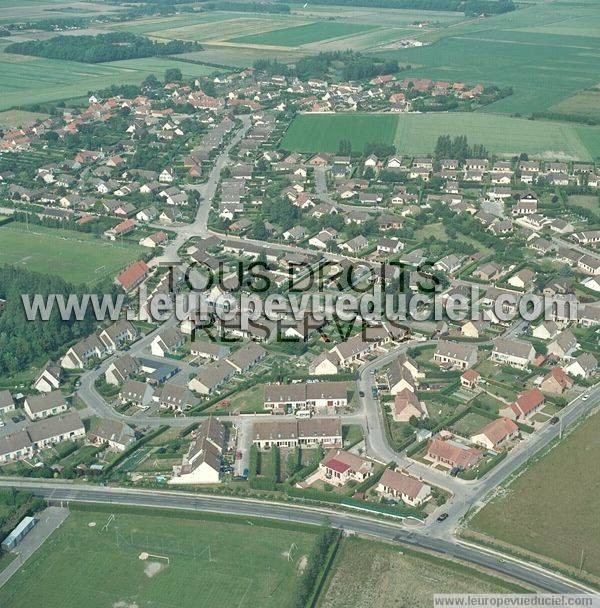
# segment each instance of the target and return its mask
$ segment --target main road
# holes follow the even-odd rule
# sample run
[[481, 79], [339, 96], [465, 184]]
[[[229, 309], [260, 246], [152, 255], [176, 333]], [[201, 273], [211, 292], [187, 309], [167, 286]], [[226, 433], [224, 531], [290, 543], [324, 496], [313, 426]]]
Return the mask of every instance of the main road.
[[245, 517], [257, 517], [296, 522], [306, 524], [319, 525], [327, 521], [334, 527], [388, 541], [396, 541], [441, 554], [448, 559], [457, 559], [494, 571], [500, 575], [510, 577], [541, 590], [552, 593], [572, 593], [591, 592], [589, 588], [548, 571], [507, 557], [497, 555], [482, 549], [427, 535], [419, 531], [408, 530], [393, 522], [369, 518], [362, 515], [303, 505], [287, 505], [271, 502], [240, 498], [197, 495], [190, 493], [97, 486], [49, 481], [0, 478], [0, 487], [16, 487], [30, 491], [54, 503], [65, 504], [70, 501], [203, 511], [221, 513]]

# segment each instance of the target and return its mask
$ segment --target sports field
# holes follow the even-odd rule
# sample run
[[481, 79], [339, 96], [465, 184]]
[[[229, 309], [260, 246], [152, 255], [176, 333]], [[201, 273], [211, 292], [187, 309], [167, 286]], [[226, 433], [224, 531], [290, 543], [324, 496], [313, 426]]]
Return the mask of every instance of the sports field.
[[348, 36], [368, 31], [375, 28], [372, 26], [347, 23], [322, 21], [300, 26], [286, 28], [264, 33], [247, 36], [237, 37], [230, 40], [231, 42], [251, 44], [277, 46], [294, 47], [323, 40]]
[[[4, 608], [20, 608], [24, 606], [54, 608], [196, 608], [203, 606], [242, 608], [284, 608], [291, 605], [292, 592], [306, 555], [310, 552], [315, 535], [308, 529], [285, 526], [270, 527], [257, 521], [229, 520], [225, 518], [187, 519], [185, 513], [149, 514], [141, 510], [116, 513], [107, 530], [102, 531], [112, 513], [108, 511], [72, 511], [65, 522], [24, 566], [0, 591], [0, 605]], [[151, 555], [145, 561], [138, 557], [144, 552]]]
[[429, 154], [433, 152], [439, 136], [445, 134], [453, 136], [466, 135], [471, 144], [483, 144], [490, 152], [500, 155], [513, 155], [523, 152], [539, 157], [589, 160], [600, 155], [600, 127], [591, 127], [547, 121], [532, 121], [525, 119], [479, 113], [410, 113], [401, 115], [379, 114], [304, 114], [296, 117], [283, 139], [282, 147], [287, 150], [303, 152], [337, 152], [341, 139], [350, 139], [354, 151], [362, 151], [366, 142], [394, 144], [399, 153], [410, 155]]
[[318, 604], [319, 608], [387, 608], [394, 606], [417, 608], [429, 608], [433, 605], [433, 595], [437, 593], [509, 593], [517, 590], [499, 579], [493, 578], [460, 565], [384, 543], [370, 542], [362, 539], [350, 538], [343, 541], [332, 570], [332, 574]]
[[138, 258], [143, 249], [135, 245], [125, 245], [113, 243], [96, 238], [89, 234], [68, 230], [51, 228], [31, 224], [28, 231], [25, 224], [13, 222], [0, 227], [0, 264], [11, 264], [23, 267], [29, 270], [59, 276], [68, 281], [75, 283], [93, 284], [106, 277], [113, 277], [130, 262]]
[[600, 459], [600, 414], [596, 414], [581, 423], [577, 429], [510, 484], [472, 519], [469, 525], [470, 529], [506, 543], [519, 549], [536, 554], [578, 570], [583, 556], [583, 570], [600, 579], [600, 519], [594, 506], [600, 485], [600, 468], [594, 464]]

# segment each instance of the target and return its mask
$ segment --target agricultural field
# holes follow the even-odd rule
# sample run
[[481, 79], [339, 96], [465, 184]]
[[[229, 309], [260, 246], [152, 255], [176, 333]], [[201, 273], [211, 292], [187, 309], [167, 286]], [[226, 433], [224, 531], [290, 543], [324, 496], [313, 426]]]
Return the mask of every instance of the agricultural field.
[[297, 116], [290, 126], [280, 146], [286, 150], [302, 152], [337, 152], [341, 140], [347, 139], [351, 141], [353, 151], [362, 152], [365, 144], [373, 142], [389, 144], [393, 144], [397, 125], [397, 116], [388, 114], [306, 114]]
[[0, 227], [0, 264], [11, 264], [24, 267], [29, 270], [59, 276], [68, 281], [75, 283], [95, 284], [102, 279], [115, 276], [119, 270], [138, 257], [143, 248], [134, 245], [123, 245], [101, 240], [89, 234], [68, 230], [51, 228], [31, 224], [28, 231], [25, 224], [14, 222]]
[[533, 554], [546, 561], [570, 568], [572, 572], [578, 571], [583, 557], [582, 571], [596, 578], [596, 583], [600, 578], [600, 546], [597, 541], [600, 536], [600, 521], [594, 509], [589, 507], [594, 502], [600, 482], [600, 469], [589, 464], [597, 462], [600, 457], [600, 444], [597, 439], [600, 432], [600, 414], [596, 414], [581, 422], [578, 428], [510, 483], [470, 521], [469, 528], [477, 537], [500, 542], [529, 555]]
[[[310, 552], [314, 537], [313, 529], [283, 525], [279, 526], [217, 516], [139, 510], [117, 510], [115, 519], [104, 529], [112, 512], [112, 510], [73, 510], [63, 525], [53, 534], [27, 563], [0, 591], [0, 604], [5, 608], [19, 608], [25, 605], [52, 608], [93, 608], [145, 606], [155, 608], [194, 608], [207, 605], [247, 608], [255, 606], [284, 608], [291, 604], [292, 592], [306, 555]], [[145, 552], [151, 555], [145, 561], [138, 557]]]
[[336, 38], [345, 37], [364, 32], [374, 29], [374, 26], [335, 22], [317, 22], [299, 26], [286, 28], [264, 33], [247, 36], [237, 37], [229, 41], [242, 44], [250, 44], [276, 46], [295, 47], [305, 44]]
[[528, 113], [546, 110], [577, 92], [597, 84], [600, 65], [600, 14], [595, 6], [543, 3], [521, 9], [517, 11], [480, 20], [471, 20], [431, 32], [426, 32], [415, 37], [432, 44], [417, 48], [382, 52], [386, 57], [394, 57], [401, 63], [418, 67], [409, 73], [414, 76], [471, 83], [494, 84], [501, 87], [514, 87], [512, 95], [486, 107], [485, 111], [508, 113]]
[[77, 0], [73, 1], [67, 0], [3, 0], [0, 4], [0, 25], [17, 21], [35, 21], [49, 18], [49, 16], [60, 18], [84, 17], [102, 14], [113, 14], [121, 10], [121, 7], [100, 2]]
[[318, 608], [389, 608], [391, 598], [399, 598], [397, 605], [415, 608], [428, 608], [433, 605], [433, 594], [438, 593], [507, 593], [516, 591], [512, 586], [500, 580], [450, 562], [383, 543], [371, 542], [356, 538], [350, 538], [343, 541], [325, 588], [322, 593]]
[[410, 113], [401, 115], [369, 114], [345, 114], [341, 115], [319, 114], [306, 114], [298, 116], [288, 130], [282, 144], [283, 149], [304, 152], [337, 152], [340, 140], [349, 138], [355, 151], [362, 151], [366, 142], [394, 144], [399, 153], [409, 155], [429, 154], [434, 151], [438, 137], [444, 133], [453, 136], [466, 135], [472, 144], [483, 144], [491, 153], [508, 156], [524, 152], [537, 157], [591, 160], [600, 154], [600, 127], [590, 127], [558, 122], [536, 121], [499, 115], [489, 115], [481, 113]]
[[589, 89], [591, 90], [581, 91], [566, 99], [561, 101], [550, 108], [551, 112], [566, 114], [573, 114], [588, 119], [600, 120], [600, 89]]
[[17, 128], [40, 119], [44, 119], [48, 116], [46, 114], [16, 110], [8, 110], [10, 111], [0, 112], [0, 127]]

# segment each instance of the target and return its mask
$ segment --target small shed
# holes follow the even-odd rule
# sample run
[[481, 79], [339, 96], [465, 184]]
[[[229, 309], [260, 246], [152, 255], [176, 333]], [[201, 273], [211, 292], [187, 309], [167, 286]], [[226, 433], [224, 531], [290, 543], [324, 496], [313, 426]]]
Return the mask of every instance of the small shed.
[[36, 522], [34, 518], [28, 516], [23, 519], [5, 539], [2, 543], [2, 548], [6, 550], [11, 550], [15, 548], [26, 535], [34, 526]]

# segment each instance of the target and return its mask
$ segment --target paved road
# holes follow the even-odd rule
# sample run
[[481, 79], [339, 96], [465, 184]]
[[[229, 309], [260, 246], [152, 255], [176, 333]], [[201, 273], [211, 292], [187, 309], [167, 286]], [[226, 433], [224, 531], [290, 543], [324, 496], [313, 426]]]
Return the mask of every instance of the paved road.
[[251, 517], [263, 517], [309, 524], [321, 524], [326, 520], [336, 527], [385, 540], [395, 540], [439, 553], [451, 559], [458, 559], [488, 568], [502, 575], [509, 576], [548, 592], [557, 593], [579, 593], [583, 590], [577, 583], [508, 558], [491, 555], [487, 552], [442, 539], [431, 537], [403, 526], [399, 523], [377, 520], [359, 514], [345, 513], [321, 508], [298, 505], [284, 505], [262, 501], [238, 498], [194, 495], [187, 493], [92, 486], [37, 480], [4, 479], [0, 479], [0, 487], [18, 487], [27, 489], [49, 500], [65, 504], [69, 501], [78, 501], [206, 511]]

